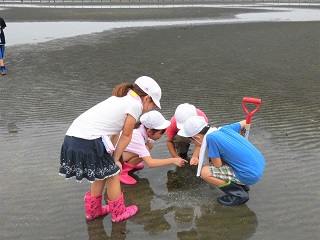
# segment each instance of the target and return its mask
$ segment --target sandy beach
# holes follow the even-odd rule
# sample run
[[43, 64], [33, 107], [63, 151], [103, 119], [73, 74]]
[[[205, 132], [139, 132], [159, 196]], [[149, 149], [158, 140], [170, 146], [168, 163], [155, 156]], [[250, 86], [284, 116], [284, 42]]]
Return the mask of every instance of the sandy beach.
[[[0, 162], [2, 169], [0, 176], [0, 239], [91, 239], [223, 239], [286, 240], [317, 239], [320, 234], [320, 191], [318, 170], [320, 166], [320, 102], [319, 98], [320, 48], [320, 21], [298, 21], [288, 22], [267, 21], [261, 22], [160, 26], [116, 28], [111, 30], [47, 40], [43, 42], [7, 46], [5, 58], [8, 74], [0, 77]], [[215, 199], [224, 194], [195, 176], [196, 169], [190, 166], [180, 169], [173, 166], [152, 169], [147, 167], [133, 174], [139, 183], [132, 186], [123, 186], [126, 203], [139, 205], [139, 214], [119, 224], [110, 223], [110, 215], [87, 222], [84, 215], [83, 196], [90, 186], [88, 182], [77, 183], [73, 180], [67, 181], [58, 174], [60, 148], [66, 131], [74, 119], [84, 111], [110, 96], [113, 88], [121, 82], [132, 82], [141, 75], [147, 75], [155, 79], [162, 88], [161, 113], [169, 120], [180, 103], [190, 102], [205, 112], [212, 126], [220, 126], [244, 119], [245, 115], [241, 107], [243, 96], [262, 98], [261, 110], [253, 117], [249, 140], [263, 153], [266, 160], [266, 169], [260, 182], [250, 188], [250, 200], [244, 205], [230, 208], [219, 205]], [[107, 9], [27, 8], [6, 6], [0, 13], [7, 23], [7, 32], [11, 24], [23, 22], [85, 22], [149, 21], [201, 19], [219, 19], [231, 18], [236, 14], [264, 11], [259, 9], [231, 8]], [[164, 136], [156, 144], [151, 153], [154, 158], [169, 158]], [[24, 38], [20, 35], [10, 36], [6, 39]], [[301, 6], [319, 10], [319, 6]], [[59, 29], [51, 29], [59, 36]]]

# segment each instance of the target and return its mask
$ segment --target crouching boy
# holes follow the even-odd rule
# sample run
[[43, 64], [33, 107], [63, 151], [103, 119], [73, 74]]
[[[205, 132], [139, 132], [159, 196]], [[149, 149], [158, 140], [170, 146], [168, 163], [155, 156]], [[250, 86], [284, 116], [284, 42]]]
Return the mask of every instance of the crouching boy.
[[[226, 195], [218, 198], [217, 202], [223, 205], [230, 206], [242, 204], [248, 201], [249, 197], [248, 193], [250, 185], [257, 183], [260, 179], [264, 170], [265, 164], [264, 157], [250, 142], [239, 133], [245, 126], [245, 120], [230, 125], [226, 125], [218, 129], [209, 127], [204, 118], [200, 116], [193, 116], [188, 118], [181, 129], [178, 133], [181, 136], [189, 138], [191, 142], [200, 147], [199, 161], [190, 161], [190, 165], [198, 165], [198, 171], [197, 176], [201, 176], [204, 180], [222, 190]], [[210, 159], [211, 164], [208, 163]]]

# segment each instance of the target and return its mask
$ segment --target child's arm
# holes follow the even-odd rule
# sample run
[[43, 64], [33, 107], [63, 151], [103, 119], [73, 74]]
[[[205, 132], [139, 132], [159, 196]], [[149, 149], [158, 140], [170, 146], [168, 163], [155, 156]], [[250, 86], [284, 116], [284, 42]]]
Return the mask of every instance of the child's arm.
[[214, 167], [219, 168], [222, 166], [222, 162], [221, 158], [210, 158], [211, 161]]
[[199, 158], [200, 148], [199, 146], [195, 146], [193, 154], [190, 160], [190, 165], [198, 165]]
[[168, 137], [167, 140], [167, 146], [169, 151], [173, 158], [175, 158], [179, 157], [175, 149], [174, 143], [173, 142], [173, 138]]
[[153, 143], [148, 143], [147, 142], [146, 147], [148, 150], [149, 152], [153, 147]]
[[183, 167], [187, 161], [179, 157], [177, 158], [158, 159], [153, 159], [151, 156], [147, 156], [142, 158], [145, 163], [151, 168], [160, 167], [168, 165], [173, 164], [179, 167]]
[[134, 117], [129, 114], [128, 114], [125, 121], [122, 133], [116, 146], [113, 156], [115, 162], [116, 164], [117, 162], [118, 166], [122, 164], [119, 161], [121, 156], [126, 148], [130, 142], [132, 137], [132, 134], [136, 120]]

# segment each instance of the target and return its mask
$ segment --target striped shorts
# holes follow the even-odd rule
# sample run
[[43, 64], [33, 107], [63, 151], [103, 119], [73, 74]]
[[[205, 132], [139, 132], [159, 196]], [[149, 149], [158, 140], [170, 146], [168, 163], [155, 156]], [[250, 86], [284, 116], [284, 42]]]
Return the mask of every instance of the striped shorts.
[[228, 182], [229, 180], [237, 184], [244, 185], [239, 179], [237, 179], [231, 166], [227, 165], [223, 165], [219, 168], [217, 168], [210, 164], [209, 167], [211, 173], [213, 177], [223, 180]]

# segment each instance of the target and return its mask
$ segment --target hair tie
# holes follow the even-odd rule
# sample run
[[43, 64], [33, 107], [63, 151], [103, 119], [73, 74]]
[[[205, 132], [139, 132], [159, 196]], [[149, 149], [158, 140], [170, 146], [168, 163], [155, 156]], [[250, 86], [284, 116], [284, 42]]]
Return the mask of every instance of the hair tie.
[[130, 88], [133, 89], [134, 88], [134, 84], [130, 84]]

